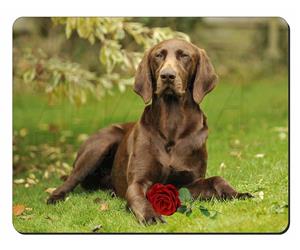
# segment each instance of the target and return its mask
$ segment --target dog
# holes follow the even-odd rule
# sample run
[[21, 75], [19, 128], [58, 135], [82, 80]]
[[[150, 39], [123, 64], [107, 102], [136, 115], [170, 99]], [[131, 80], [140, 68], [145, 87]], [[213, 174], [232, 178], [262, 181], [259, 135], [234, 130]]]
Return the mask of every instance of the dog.
[[146, 194], [149, 187], [155, 183], [172, 184], [178, 188], [187, 187], [194, 199], [208, 199], [215, 198], [219, 199], [248, 198], [253, 196], [248, 193], [239, 193], [225, 180], [221, 177], [217, 176], [205, 178], [207, 166], [207, 157], [206, 142], [208, 135], [207, 119], [199, 106], [205, 95], [214, 89], [218, 79], [213, 66], [205, 51], [187, 41], [178, 39], [171, 39], [159, 43], [146, 52], [137, 69], [134, 85], [134, 91], [141, 96], [146, 105], [139, 121], [121, 124], [115, 124], [101, 130], [87, 139], [78, 152], [72, 172], [65, 182], [53, 192], [47, 201], [49, 205], [61, 200], [80, 183], [83, 188], [91, 190], [100, 189], [113, 189], [117, 196], [125, 198], [128, 206], [134, 213], [138, 221], [148, 224], [165, 221], [162, 216], [156, 213], [147, 199]]

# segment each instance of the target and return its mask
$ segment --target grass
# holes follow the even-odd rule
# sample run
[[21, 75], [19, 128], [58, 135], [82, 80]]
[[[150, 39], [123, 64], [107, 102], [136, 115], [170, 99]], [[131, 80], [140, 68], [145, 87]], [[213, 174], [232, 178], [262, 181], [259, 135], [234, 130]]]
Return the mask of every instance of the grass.
[[[45, 96], [32, 95], [15, 90], [14, 95], [14, 133], [15, 137], [14, 162], [29, 169], [15, 175], [14, 180], [30, 178], [33, 173], [40, 182], [31, 185], [13, 184], [13, 204], [22, 204], [29, 208], [21, 216], [13, 216], [13, 224], [17, 231], [33, 233], [56, 232], [90, 232], [98, 225], [102, 226], [96, 233], [115, 232], [202, 232], [208, 233], [223, 232], [237, 233], [242, 232], [266, 232], [281, 233], [288, 227], [288, 139], [287, 133], [288, 121], [288, 86], [286, 78], [276, 78], [263, 80], [242, 85], [222, 83], [207, 97], [201, 106], [208, 117], [210, 132], [208, 143], [209, 160], [207, 176], [221, 175], [240, 191], [254, 193], [256, 198], [250, 200], [221, 202], [217, 201], [197, 202], [190, 218], [178, 213], [166, 218], [167, 224], [160, 224], [146, 227], [137, 223], [133, 215], [125, 209], [125, 201], [118, 198], [112, 198], [107, 191], [86, 192], [79, 187], [70, 195], [68, 200], [55, 206], [48, 206], [44, 203], [48, 195], [45, 190], [50, 187], [55, 187], [61, 183], [59, 175], [68, 170], [65, 166], [71, 165], [83, 134], [89, 134], [111, 123], [136, 120], [144, 108], [141, 99], [129, 90], [124, 94], [117, 93], [113, 96], [108, 96], [99, 102], [91, 100], [84, 106], [77, 108], [64, 101], [56, 105], [48, 106]], [[219, 211], [218, 215], [213, 219], [206, 217], [196, 208], [201, 204], [209, 209]], [[108, 206], [108, 210], [101, 211], [98, 203], [94, 202], [97, 197]], [[44, 174], [49, 171], [49, 176]]]

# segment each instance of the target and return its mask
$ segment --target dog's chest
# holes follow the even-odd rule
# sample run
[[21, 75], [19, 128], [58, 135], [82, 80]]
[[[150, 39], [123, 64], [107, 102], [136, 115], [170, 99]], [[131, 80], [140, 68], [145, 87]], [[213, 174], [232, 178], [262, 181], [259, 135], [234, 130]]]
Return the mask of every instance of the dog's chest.
[[179, 143], [181, 142], [169, 141], [162, 144], [158, 147], [156, 155], [161, 167], [160, 182], [165, 183], [170, 183], [179, 186], [187, 184], [192, 182], [195, 178], [196, 169], [196, 164], [192, 163], [193, 162], [188, 162], [189, 157], [193, 152], [190, 151], [188, 146], [185, 148], [188, 150], [184, 150]]
[[154, 157], [159, 161], [161, 165], [166, 166], [171, 166], [176, 169], [181, 169], [179, 170], [185, 169], [190, 165], [190, 161], [193, 157], [200, 149], [200, 143], [196, 142], [200, 140], [196, 135], [192, 140], [189, 138], [178, 140], [161, 140], [155, 141], [152, 145], [154, 149]]

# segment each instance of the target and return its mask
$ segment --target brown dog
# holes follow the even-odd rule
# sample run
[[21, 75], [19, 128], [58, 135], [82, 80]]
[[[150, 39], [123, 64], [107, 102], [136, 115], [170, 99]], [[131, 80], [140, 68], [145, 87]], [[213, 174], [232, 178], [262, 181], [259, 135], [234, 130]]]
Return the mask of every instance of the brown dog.
[[163, 221], [162, 217], [155, 212], [145, 196], [147, 190], [153, 183], [170, 183], [179, 188], [184, 186], [189, 189], [194, 198], [207, 199], [214, 197], [221, 199], [242, 198], [252, 197], [249, 193], [238, 193], [222, 178], [217, 176], [205, 179], [207, 160], [206, 141], [208, 134], [208, 130], [205, 116], [199, 107], [202, 98], [215, 87], [217, 79], [214, 69], [205, 51], [183, 40], [174, 39], [160, 42], [146, 53], [139, 66], [136, 74], [134, 88], [135, 92], [141, 96], [145, 103], [153, 102], [146, 106], [139, 122], [114, 125], [101, 130], [96, 134], [91, 136], [81, 147], [76, 158], [73, 171], [64, 184], [56, 189], [48, 199], [48, 203], [54, 203], [62, 199], [80, 183], [86, 189], [107, 188], [113, 188], [117, 195], [126, 199], [129, 207], [140, 221], [150, 224], [159, 221]]

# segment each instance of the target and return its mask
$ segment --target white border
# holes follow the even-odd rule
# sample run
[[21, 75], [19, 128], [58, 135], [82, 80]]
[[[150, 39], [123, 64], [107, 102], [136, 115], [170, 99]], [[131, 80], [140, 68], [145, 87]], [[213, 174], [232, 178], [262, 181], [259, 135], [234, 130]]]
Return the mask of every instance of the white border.
[[[297, 192], [300, 188], [299, 173], [299, 146], [300, 117], [296, 107], [300, 105], [298, 96], [300, 92], [299, 65], [296, 60], [300, 55], [299, 23], [297, 1], [272, 1], [252, 0], [247, 2], [230, 0], [222, 1], [210, 0], [206, 1], [186, 0], [177, 1], [173, 0], [169, 1], [154, 0], [148, 1], [119, 1], [113, 0], [105, 1], [64, 1], [52, 0], [47, 2], [30, 0], [22, 1], [11, 0], [1, 2], [0, 13], [0, 81], [1, 86], [0, 97], [0, 112], [1, 116], [0, 129], [0, 147], [1, 163], [0, 186], [0, 248], [4, 250], [4, 245], [11, 249], [50, 249], [63, 248], [82, 249], [86, 248], [99, 249], [129, 248], [134, 249], [151, 249], [155, 248], [166, 249], [185, 249], [190, 247], [196, 249], [215, 248], [230, 249], [293, 249], [299, 235], [299, 216], [300, 212], [299, 199]], [[291, 139], [291, 219], [289, 231], [282, 235], [147, 235], [64, 235], [51, 236], [47, 235], [22, 235], [16, 232], [12, 226], [11, 212], [12, 202], [11, 162], [12, 126], [12, 26], [15, 19], [21, 16], [61, 16], [67, 16], [190, 16], [279, 16], [284, 18], [290, 26], [291, 32], [291, 111], [291, 128], [292, 132]]]

